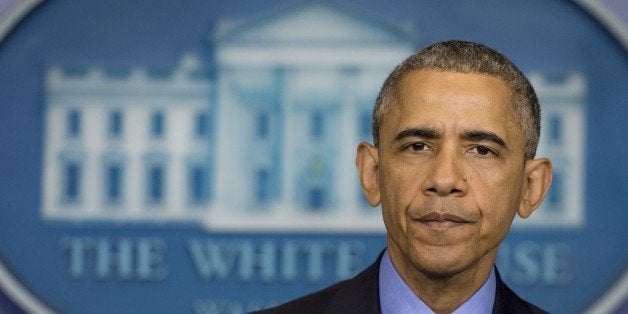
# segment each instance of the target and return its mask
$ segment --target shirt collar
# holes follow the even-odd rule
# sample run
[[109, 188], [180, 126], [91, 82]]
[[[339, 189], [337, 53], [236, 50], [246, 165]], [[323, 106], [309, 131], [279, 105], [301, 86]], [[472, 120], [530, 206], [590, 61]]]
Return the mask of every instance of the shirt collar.
[[[380, 264], [379, 277], [379, 290], [381, 310], [383, 314], [393, 313], [398, 314], [410, 313], [414, 314], [419, 313], [433, 313], [433, 311], [420, 299], [414, 293], [405, 283], [393, 266], [387, 250], [382, 257]], [[489, 277], [479, 290], [469, 299], [453, 312], [455, 314], [480, 313], [491, 313], [495, 297], [496, 285], [495, 272], [493, 269]]]

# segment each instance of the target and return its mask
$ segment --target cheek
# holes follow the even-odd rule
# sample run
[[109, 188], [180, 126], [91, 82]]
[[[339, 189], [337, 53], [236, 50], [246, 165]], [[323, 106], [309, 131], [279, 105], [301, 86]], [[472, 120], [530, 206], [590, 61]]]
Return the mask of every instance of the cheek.
[[384, 171], [380, 177], [382, 180], [380, 188], [384, 193], [383, 198], [388, 203], [398, 209], [404, 208], [410, 205], [412, 201], [420, 191], [419, 188], [419, 178], [420, 171], [415, 167], [405, 167], [402, 165], [392, 165], [383, 169]]
[[485, 175], [479, 180], [477, 188], [475, 192], [476, 196], [475, 198], [483, 221], [481, 233], [485, 236], [489, 236], [492, 238], [505, 236], [511, 225], [516, 212], [518, 208], [521, 195], [521, 183], [516, 179], [521, 178], [512, 172], [508, 176], [503, 173], [494, 172], [489, 175]]
[[[401, 166], [389, 165], [391, 166], [381, 168], [380, 179], [381, 202], [384, 213], [384, 219], [389, 230], [399, 230], [405, 234], [407, 230], [406, 210], [412, 203], [416, 196], [418, 189], [418, 176], [412, 172], [417, 170], [408, 169]], [[391, 229], [394, 225], [397, 228]]]

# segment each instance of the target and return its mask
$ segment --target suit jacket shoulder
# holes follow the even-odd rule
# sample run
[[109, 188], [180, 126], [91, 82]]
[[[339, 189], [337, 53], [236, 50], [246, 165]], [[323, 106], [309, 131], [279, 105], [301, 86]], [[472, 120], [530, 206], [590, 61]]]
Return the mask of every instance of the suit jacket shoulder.
[[496, 294], [493, 309], [493, 314], [536, 314], [547, 313], [547, 312], [529, 303], [521, 298], [512, 291], [502, 280], [497, 269], [495, 269], [496, 275]]
[[[380, 254], [379, 258], [370, 266], [352, 279], [342, 281], [320, 291], [307, 295], [274, 308], [260, 311], [254, 313], [267, 314], [298, 313], [308, 314], [321, 313], [375, 314], [381, 313], [379, 297], [379, 265], [383, 254]], [[496, 269], [496, 289], [495, 302], [493, 308], [493, 314], [538, 314], [546, 312], [520, 298], [503, 282]]]
[[281, 305], [277, 307], [261, 311], [256, 313], [272, 314], [291, 313], [301, 313], [306, 314], [313, 313], [343, 313], [370, 314], [381, 313], [379, 298], [379, 266], [381, 258], [383, 254], [380, 254], [379, 258], [371, 265], [363, 271], [351, 279], [342, 281], [322, 290], [305, 296]]

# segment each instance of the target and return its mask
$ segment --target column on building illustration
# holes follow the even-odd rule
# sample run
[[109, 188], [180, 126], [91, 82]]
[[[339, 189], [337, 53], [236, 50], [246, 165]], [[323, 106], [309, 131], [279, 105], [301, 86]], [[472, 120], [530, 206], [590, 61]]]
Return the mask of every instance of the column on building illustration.
[[[552, 185], [546, 200], [547, 204], [546, 208], [551, 211], [559, 211], [564, 209], [564, 194], [565, 182], [563, 181], [564, 177], [564, 165], [569, 162], [569, 160], [555, 155], [553, 159], [554, 164]], [[563, 149], [564, 147], [565, 134], [564, 115], [555, 111], [545, 115], [547, 130], [545, 133], [547, 145], [551, 147], [551, 150]]]
[[125, 187], [127, 183], [126, 178], [127, 162], [126, 153], [124, 150], [117, 147], [124, 137], [124, 114], [122, 109], [115, 107], [110, 109], [105, 115], [106, 127], [106, 139], [110, 144], [110, 148], [101, 156], [102, 172], [101, 176], [104, 189], [102, 194], [103, 202], [108, 209], [117, 209], [125, 203]]
[[162, 151], [152, 151], [145, 154], [142, 163], [144, 167], [143, 171], [144, 181], [142, 185], [144, 189], [143, 195], [146, 206], [150, 209], [157, 209], [165, 207], [167, 204], [168, 198], [172, 196], [167, 194], [169, 183], [168, 185], [170, 163], [167, 153]]
[[283, 112], [281, 107], [280, 90], [281, 73], [274, 66], [260, 66], [241, 64], [226, 64], [221, 68], [218, 80], [217, 122], [216, 163], [216, 201], [214, 207], [256, 211], [262, 211], [276, 202], [280, 195], [281, 160], [282, 134], [281, 124]]
[[249, 112], [252, 121], [249, 133], [244, 135], [250, 140], [243, 142], [247, 146], [242, 147], [242, 164], [248, 166], [247, 174], [249, 185], [244, 188], [251, 191], [249, 203], [258, 210], [265, 210], [274, 204], [279, 196], [279, 182], [281, 174], [280, 159], [279, 153], [282, 141], [281, 122], [283, 114], [278, 94], [279, 94], [280, 83], [278, 75], [272, 67], [264, 70], [268, 82], [262, 86], [256, 86], [239, 92], [243, 97], [243, 103]]
[[201, 108], [192, 112], [191, 120], [193, 128], [192, 137], [190, 141], [194, 143], [194, 149], [189, 154], [186, 159], [186, 172], [185, 170], [186, 181], [187, 199], [188, 207], [192, 208], [203, 209], [207, 208], [213, 197], [214, 186], [213, 173], [213, 153], [212, 149], [214, 142], [214, 125], [212, 116], [214, 111], [210, 110], [205, 110]]
[[[355, 102], [355, 114], [354, 118], [356, 122], [355, 137], [356, 143], [365, 142], [373, 144], [372, 129], [372, 115], [373, 109], [377, 95], [385, 77], [390, 70], [383, 67], [371, 67], [363, 70], [359, 78], [357, 89], [359, 92]], [[357, 210], [362, 213], [378, 214], [378, 211], [370, 207], [359, 183], [356, 188], [356, 202]]]
[[[337, 201], [335, 205], [345, 213], [356, 213], [359, 206], [359, 188], [358, 179], [355, 168], [351, 166], [355, 163], [355, 149], [359, 143], [358, 138], [359, 122], [357, 118], [360, 112], [359, 103], [359, 99], [362, 97], [360, 89], [360, 79], [363, 74], [364, 66], [358, 66], [350, 64], [345, 64], [336, 70], [338, 77], [338, 83], [340, 92], [339, 99], [340, 103], [338, 115], [338, 124], [334, 126], [338, 133], [337, 138], [340, 148], [338, 149], [335, 173], [337, 173], [336, 188], [336, 195]], [[354, 149], [342, 149], [342, 146], [354, 147]]]
[[65, 126], [65, 131], [61, 140], [66, 144], [64, 149], [58, 155], [60, 179], [59, 185], [61, 189], [59, 199], [63, 204], [71, 206], [80, 204], [82, 200], [85, 165], [85, 154], [84, 150], [81, 146], [82, 120], [82, 115], [80, 109], [72, 107], [68, 107], [60, 112], [62, 121], [51, 121], [49, 122]]
[[583, 196], [584, 143], [586, 143], [585, 112], [586, 81], [583, 75], [577, 71], [568, 73], [552, 74], [533, 73], [529, 75], [531, 81], [535, 88], [542, 106], [542, 133], [537, 155], [541, 157], [547, 157], [552, 161], [553, 169], [553, 182], [542, 208], [533, 217], [534, 222], [558, 226], [576, 226], [582, 223], [583, 217]]
[[287, 87], [291, 93], [287, 105], [287, 118], [296, 122], [297, 127], [288, 132], [293, 136], [286, 144], [288, 152], [292, 157], [291, 161], [284, 166], [292, 168], [293, 177], [287, 178], [288, 183], [298, 187], [294, 192], [294, 206], [298, 209], [313, 212], [327, 211], [335, 207], [337, 200], [337, 169], [338, 155], [341, 150], [340, 113], [342, 102], [342, 91], [339, 82], [339, 73], [334, 66], [322, 66], [316, 68], [302, 67], [294, 72]]

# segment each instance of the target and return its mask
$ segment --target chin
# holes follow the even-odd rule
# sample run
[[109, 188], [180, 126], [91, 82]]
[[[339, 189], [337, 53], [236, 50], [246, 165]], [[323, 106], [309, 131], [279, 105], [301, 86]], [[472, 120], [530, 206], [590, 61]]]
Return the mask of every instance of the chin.
[[437, 265], [423, 265], [423, 267], [419, 266], [419, 270], [426, 276], [433, 279], [440, 279], [449, 278], [453, 276], [462, 272], [466, 268], [459, 265], [449, 265], [444, 263]]
[[418, 256], [412, 260], [416, 268], [427, 276], [436, 279], [450, 277], [462, 272], [470, 267], [472, 263], [461, 254], [452, 254], [453, 252], [440, 253]]

